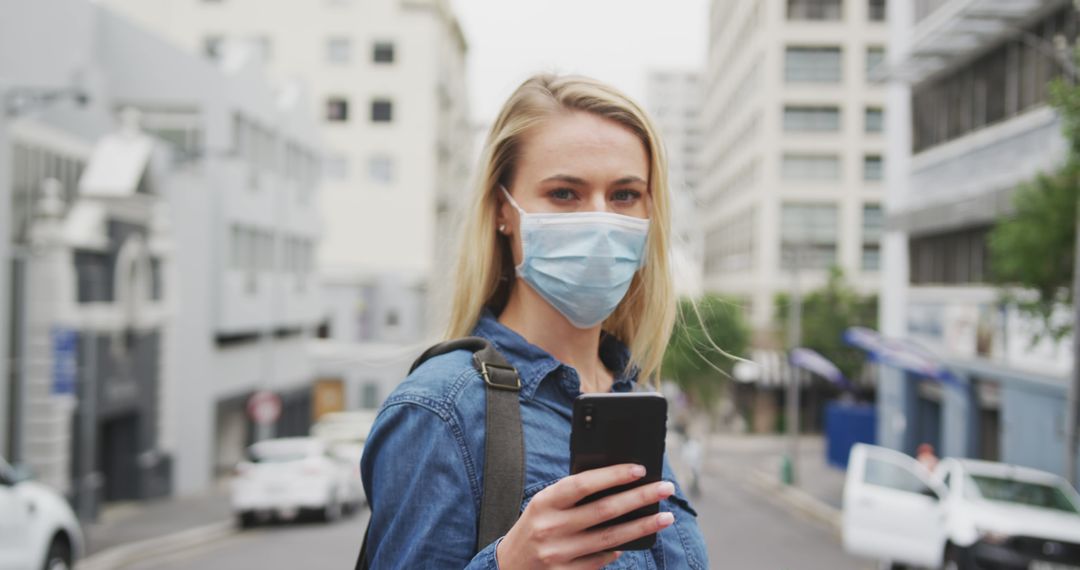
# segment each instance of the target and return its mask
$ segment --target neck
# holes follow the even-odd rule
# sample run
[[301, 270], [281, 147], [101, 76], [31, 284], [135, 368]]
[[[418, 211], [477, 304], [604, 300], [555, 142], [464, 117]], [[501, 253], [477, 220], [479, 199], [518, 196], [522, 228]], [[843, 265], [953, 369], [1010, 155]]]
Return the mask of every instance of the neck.
[[594, 391], [607, 392], [610, 387], [611, 379], [599, 358], [600, 325], [585, 330], [574, 326], [560, 313], [523, 281], [518, 280], [512, 290], [507, 303], [499, 318], [500, 323], [515, 331], [531, 343], [546, 351], [561, 362], [576, 369], [581, 380], [583, 392]]

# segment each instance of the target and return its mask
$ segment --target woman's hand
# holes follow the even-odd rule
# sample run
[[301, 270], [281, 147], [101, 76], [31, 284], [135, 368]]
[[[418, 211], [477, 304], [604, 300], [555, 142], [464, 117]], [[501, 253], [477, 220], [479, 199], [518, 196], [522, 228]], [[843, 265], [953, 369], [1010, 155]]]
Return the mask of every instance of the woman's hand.
[[611, 527], [589, 530], [593, 526], [650, 504], [656, 503], [674, 494], [674, 487], [669, 481], [645, 485], [577, 507], [579, 501], [602, 490], [632, 482], [645, 475], [643, 466], [624, 464], [586, 471], [567, 477], [536, 494], [521, 516], [498, 545], [496, 555], [501, 570], [515, 570], [541, 568], [598, 569], [614, 561], [622, 553], [605, 551], [672, 525], [674, 518], [670, 512], [643, 517]]

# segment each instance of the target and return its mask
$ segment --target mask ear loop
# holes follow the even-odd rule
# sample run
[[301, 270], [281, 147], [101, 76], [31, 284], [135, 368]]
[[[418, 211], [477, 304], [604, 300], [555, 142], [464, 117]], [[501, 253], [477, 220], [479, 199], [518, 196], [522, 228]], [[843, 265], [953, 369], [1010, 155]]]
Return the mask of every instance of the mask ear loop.
[[517, 210], [519, 214], [519, 227], [517, 233], [521, 241], [522, 251], [522, 261], [514, 267], [516, 276], [521, 277], [527, 255], [526, 232], [524, 231], [525, 221], [527, 214], [516, 202], [512, 197], [508, 190], [501, 183], [499, 187], [511, 206]]

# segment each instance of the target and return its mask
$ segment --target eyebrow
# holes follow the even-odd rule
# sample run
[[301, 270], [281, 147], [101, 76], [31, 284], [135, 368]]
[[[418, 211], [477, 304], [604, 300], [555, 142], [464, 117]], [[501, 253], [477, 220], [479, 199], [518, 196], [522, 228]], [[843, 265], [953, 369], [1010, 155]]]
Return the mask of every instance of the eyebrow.
[[[586, 185], [587, 181], [581, 178], [575, 176], [563, 174], [558, 174], [545, 178], [542, 182], [553, 181], [560, 181], [576, 185]], [[639, 176], [633, 175], [625, 176], [614, 181], [611, 185], [620, 185], [634, 183], [639, 183], [646, 184], [647, 182]]]

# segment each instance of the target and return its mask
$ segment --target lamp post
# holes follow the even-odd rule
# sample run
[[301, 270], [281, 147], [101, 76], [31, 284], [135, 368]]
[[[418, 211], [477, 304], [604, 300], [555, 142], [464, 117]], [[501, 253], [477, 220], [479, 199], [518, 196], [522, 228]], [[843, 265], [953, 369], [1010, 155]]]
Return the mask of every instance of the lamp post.
[[[798, 455], [800, 410], [799, 369], [795, 367], [790, 367], [791, 372], [787, 388], [786, 407], [786, 423], [788, 435], [787, 455], [784, 460], [781, 476], [783, 483], [795, 486], [798, 480]], [[802, 253], [802, 240], [796, 240], [793, 248], [792, 285], [789, 307], [787, 338], [790, 350], [801, 345], [801, 332], [802, 302], [799, 278]]]

